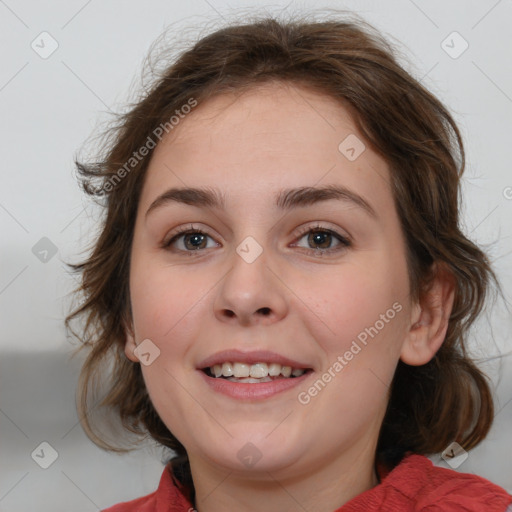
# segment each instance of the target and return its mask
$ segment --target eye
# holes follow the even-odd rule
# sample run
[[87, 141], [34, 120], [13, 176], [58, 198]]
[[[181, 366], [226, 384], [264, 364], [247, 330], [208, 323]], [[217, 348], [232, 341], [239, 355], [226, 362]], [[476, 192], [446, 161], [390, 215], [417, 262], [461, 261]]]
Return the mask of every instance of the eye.
[[161, 247], [168, 250], [173, 250], [172, 247], [175, 246], [174, 250], [184, 252], [190, 252], [218, 246], [215, 242], [213, 245], [207, 246], [207, 240], [209, 239], [213, 240], [208, 234], [198, 229], [195, 229], [192, 225], [187, 228], [181, 228], [169, 239], [161, 244]]
[[[309, 226], [301, 230], [299, 241], [306, 238], [307, 250], [312, 248], [312, 252], [322, 254], [342, 251], [351, 246], [351, 242], [346, 238], [335, 231], [320, 225], [317, 225], [313, 227]], [[300, 247], [297, 243], [296, 245]]]
[[[307, 248], [296, 243], [291, 245], [308, 250], [315, 255], [322, 255], [327, 253], [340, 252], [351, 246], [351, 242], [345, 237], [333, 230], [319, 225], [313, 226], [309, 226], [300, 230], [298, 241], [306, 239]], [[191, 225], [189, 226], [180, 228], [167, 240], [161, 243], [161, 248], [171, 251], [186, 253], [191, 253], [205, 249], [220, 246], [213, 239], [213, 238], [203, 231]], [[212, 244], [208, 245], [208, 239], [213, 240]]]

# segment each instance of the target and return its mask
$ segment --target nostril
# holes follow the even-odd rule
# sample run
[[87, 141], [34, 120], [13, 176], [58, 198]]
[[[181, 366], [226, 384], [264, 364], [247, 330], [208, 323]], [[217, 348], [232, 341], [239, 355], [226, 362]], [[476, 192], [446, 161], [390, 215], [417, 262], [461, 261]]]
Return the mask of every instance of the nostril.
[[270, 308], [266, 307], [262, 308], [258, 311], [260, 312], [264, 315], [267, 316], [269, 315], [271, 311], [270, 312]]

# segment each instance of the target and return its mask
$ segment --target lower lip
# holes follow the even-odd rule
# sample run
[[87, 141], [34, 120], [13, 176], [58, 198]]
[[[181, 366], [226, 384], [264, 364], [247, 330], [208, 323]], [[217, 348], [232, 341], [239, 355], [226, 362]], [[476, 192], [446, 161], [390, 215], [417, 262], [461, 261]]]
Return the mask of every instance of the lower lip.
[[308, 371], [299, 377], [277, 379], [270, 382], [256, 383], [245, 383], [233, 382], [223, 378], [210, 377], [202, 371], [198, 370], [204, 380], [214, 391], [239, 400], [248, 400], [265, 399], [293, 388], [301, 384], [309, 377], [312, 372]]

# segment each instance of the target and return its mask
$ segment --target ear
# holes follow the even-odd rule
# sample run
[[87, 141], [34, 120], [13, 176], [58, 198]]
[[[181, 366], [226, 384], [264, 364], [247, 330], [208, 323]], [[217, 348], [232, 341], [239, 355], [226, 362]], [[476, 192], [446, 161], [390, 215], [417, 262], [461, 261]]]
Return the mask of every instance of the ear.
[[414, 305], [411, 316], [411, 325], [402, 346], [400, 358], [404, 363], [414, 366], [426, 364], [432, 359], [444, 341], [446, 334], [455, 296], [455, 279], [452, 273], [441, 263], [435, 262], [433, 266], [433, 278], [427, 290], [422, 293], [419, 304]]
[[138, 358], [134, 353], [134, 351], [137, 346], [135, 342], [135, 337], [132, 325], [128, 326], [125, 326], [125, 344], [124, 349], [126, 357], [130, 360], [134, 362], [138, 363], [140, 362]]

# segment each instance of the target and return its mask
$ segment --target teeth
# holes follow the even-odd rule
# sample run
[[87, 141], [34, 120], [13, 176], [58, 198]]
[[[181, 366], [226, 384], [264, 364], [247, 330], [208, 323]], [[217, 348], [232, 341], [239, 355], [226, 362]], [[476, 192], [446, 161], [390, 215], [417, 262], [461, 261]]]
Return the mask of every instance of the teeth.
[[222, 366], [222, 375], [226, 377], [229, 377], [233, 375], [233, 365], [229, 362], [224, 362]]
[[299, 377], [304, 374], [305, 370], [288, 366], [283, 366], [277, 363], [269, 363], [259, 362], [252, 365], [238, 362], [225, 362], [222, 364], [217, 364], [210, 368], [210, 372], [217, 378], [226, 376], [229, 380], [239, 382], [264, 382], [271, 381], [270, 377], [277, 377], [281, 375], [286, 378], [292, 377]]
[[247, 383], [254, 383], [271, 382], [272, 380], [269, 376], [260, 379], [258, 378], [240, 378], [240, 379], [233, 377], [228, 378], [227, 380], [234, 382]]
[[268, 376], [268, 365], [265, 363], [256, 363], [251, 366], [250, 371], [250, 376], [254, 378], [262, 378]]
[[268, 366], [268, 374], [271, 376], [276, 376], [280, 375], [281, 371], [281, 365], [276, 363], [273, 363]]
[[281, 375], [283, 375], [285, 377], [290, 377], [290, 376], [292, 372], [292, 368], [289, 366], [283, 366], [281, 370]]
[[233, 376], [238, 378], [245, 377], [249, 377], [250, 373], [250, 366], [247, 364], [235, 362], [233, 365]]

